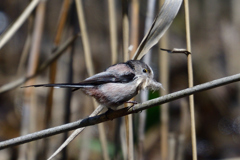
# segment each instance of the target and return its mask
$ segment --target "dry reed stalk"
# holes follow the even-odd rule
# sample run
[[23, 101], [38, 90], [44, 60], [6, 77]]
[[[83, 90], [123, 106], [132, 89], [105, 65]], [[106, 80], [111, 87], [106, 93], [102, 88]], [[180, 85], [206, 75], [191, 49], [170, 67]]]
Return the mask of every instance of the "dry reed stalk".
[[80, 27], [82, 40], [83, 46], [84, 51], [85, 59], [86, 66], [88, 70], [88, 75], [91, 76], [95, 74], [92, 60], [91, 50], [89, 42], [88, 33], [86, 27], [86, 23], [84, 15], [83, 7], [82, 2], [82, 0], [75, 0], [77, 10], [79, 25]]
[[111, 63], [113, 64], [117, 63], [117, 41], [118, 43], [117, 38], [117, 27], [116, 27], [117, 25], [115, 9], [115, 0], [108, 0], [109, 19], [110, 36], [111, 56], [112, 54], [111, 59]]
[[29, 80], [35, 77], [46, 69], [46, 68], [60, 57], [68, 47], [69, 46], [75, 41], [78, 36], [76, 35], [77, 36], [70, 37], [70, 38], [66, 40], [66, 42], [59, 47], [54, 53], [51, 57], [42, 64], [40, 66], [38, 70], [33, 74], [29, 76], [24, 76], [19, 78], [12, 82], [10, 82], [6, 84], [1, 86], [0, 89], [0, 93], [4, 93], [17, 87], [23, 84]]
[[[30, 16], [28, 22], [27, 38], [24, 45], [23, 50], [21, 54], [20, 60], [18, 66], [17, 73], [17, 77], [21, 77], [21, 76], [24, 72], [25, 68], [24, 65], [26, 64], [28, 56], [29, 56], [29, 52], [32, 40], [32, 36], [33, 20], [33, 16]], [[24, 90], [16, 90], [15, 95], [15, 106], [19, 106], [20, 102], [21, 103], [23, 96], [22, 97]]]
[[27, 38], [25, 42], [21, 56], [18, 67], [17, 74], [18, 76], [22, 75], [20, 74], [23, 73], [24, 68], [24, 64], [26, 63], [29, 52], [32, 39], [32, 35], [33, 21], [33, 16], [30, 16], [28, 22]]
[[[82, 0], [75, 0], [77, 11], [79, 23], [80, 28], [82, 37], [84, 51], [85, 57], [86, 66], [89, 76], [93, 76], [95, 72], [94, 73], [94, 68], [91, 53], [89, 41], [88, 34], [86, 27], [86, 22], [84, 17], [84, 13], [83, 9]], [[99, 125], [100, 134], [100, 139], [103, 151], [103, 157], [105, 160], [109, 160], [107, 144], [106, 140], [107, 140], [105, 131], [103, 125]], [[97, 105], [94, 101], [94, 107], [96, 110], [97, 106]]]
[[[100, 138], [101, 146], [103, 149], [103, 156], [104, 160], [110, 160], [109, 154], [108, 152], [108, 148], [106, 134], [104, 126], [104, 124], [98, 124], [99, 134]], [[97, 101], [94, 101], [95, 110], [97, 107], [95, 107], [99, 105], [95, 102]]]
[[[160, 112], [160, 120], [161, 124], [160, 131], [160, 147], [161, 159], [163, 160], [167, 160], [169, 157], [168, 153], [171, 152], [167, 149], [169, 149], [168, 139], [169, 139], [169, 115], [168, 109], [169, 105], [169, 103], [164, 103], [166, 104], [161, 105]], [[168, 54], [167, 54], [160, 50], [160, 63], [159, 68], [160, 74], [160, 81], [164, 87], [165, 90], [160, 90], [161, 97], [163, 95], [164, 95], [168, 94], [169, 90], [169, 58]], [[166, 32], [164, 36], [161, 39], [159, 45], [160, 48], [167, 48], [169, 47], [168, 40], [168, 32]], [[159, 8], [161, 8], [164, 2], [165, 1], [161, 0], [159, 2]]]
[[[123, 36], [123, 47], [124, 61], [126, 61], [130, 59], [129, 51], [128, 46], [129, 48], [129, 24], [128, 7], [128, 0], [123, 0], [122, 3], [122, 14]], [[127, 115], [129, 116], [125, 116], [125, 124], [126, 130], [127, 150], [127, 156], [126, 156], [128, 160], [133, 160], [134, 158], [134, 153], [133, 136], [132, 119], [132, 115]], [[126, 107], [127, 107], [127, 104], [123, 105]]]
[[122, 41], [123, 45], [123, 49], [124, 61], [126, 61], [130, 59], [129, 51], [128, 47], [129, 49], [129, 24], [128, 9], [128, 0], [123, 0], [122, 3], [122, 23], [123, 43]]
[[[147, 4], [147, 9], [146, 14], [145, 25], [144, 34], [146, 35], [151, 27], [152, 23], [154, 19], [154, 14], [155, 10], [156, 0], [149, 0]], [[139, 129], [138, 131], [139, 135], [139, 140], [140, 144], [143, 144], [145, 137], [145, 126], [146, 122], [147, 112], [145, 109], [140, 115], [139, 113]], [[150, 49], [148, 53], [143, 57], [143, 61], [147, 64], [151, 64], [152, 54], [151, 55], [152, 51]], [[143, 90], [145, 91], [142, 91], [140, 96], [141, 98], [141, 102], [144, 102], [148, 100], [149, 92], [148, 90]], [[143, 154], [145, 154], [144, 149], [143, 151], [144, 146], [140, 146], [141, 149], [142, 147], [142, 151], [139, 152], [142, 153], [138, 155], [140, 155], [140, 159], [144, 159], [145, 155]]]
[[[57, 26], [56, 34], [55, 36], [53, 50], [54, 50], [59, 46], [63, 32], [64, 26], [65, 26], [69, 8], [70, 6], [70, 0], [64, 0], [62, 3], [62, 5], [60, 15]], [[45, 128], [49, 128], [49, 126], [51, 118], [53, 106], [53, 94], [54, 88], [49, 88], [47, 96], [46, 106], [47, 106], [45, 110]], [[49, 83], [55, 83], [57, 68], [57, 63], [56, 61], [51, 64], [49, 72]], [[50, 152], [51, 150], [47, 149], [49, 148], [49, 144], [48, 140], [45, 140], [44, 149], [46, 152]], [[59, 141], [61, 141], [60, 138]], [[52, 53], [53, 55], [53, 52]]]
[[132, 19], [131, 17], [131, 30], [130, 43], [133, 47], [131, 51], [131, 56], [129, 57], [133, 57], [134, 53], [136, 50], [139, 43], [139, 15], [139, 8], [140, 8], [139, 4], [139, 0], [132, 0], [131, 15]]
[[[168, 152], [169, 154], [168, 147], [168, 139], [169, 131], [168, 133], [169, 127], [169, 114], [168, 109], [169, 105], [168, 103], [164, 103], [166, 104], [161, 105], [160, 114], [161, 128], [160, 126], [161, 140], [160, 146], [161, 150], [161, 159], [165, 160], [168, 159]], [[164, 87], [165, 90], [160, 90], [161, 96], [164, 95], [168, 94], [169, 90], [169, 69], [168, 64], [169, 66], [168, 59], [168, 54], [167, 54], [162, 51], [160, 51], [160, 64], [159, 68], [160, 74], [160, 81]], [[160, 41], [160, 48], [168, 48], [168, 36], [167, 31]]]
[[[64, 44], [60, 46], [58, 50], [56, 50], [54, 55], [49, 59], [41, 65], [40, 66], [38, 70], [32, 74], [30, 75], [25, 76], [27, 77], [22, 77], [13, 82], [10, 82], [10, 83], [3, 86], [2, 86], [0, 90], [3, 92], [5, 92], [11, 89], [15, 88], [20, 85], [32, 78], [35, 77], [44, 70], [53, 62], [64, 53], [64, 50], [78, 37], [76, 36], [69, 38]], [[19, 159], [22, 159], [20, 158], [25, 157], [25, 151], [27, 150], [26, 148], [27, 146], [25, 145], [20, 147], [19, 155]], [[23, 107], [23, 115], [24, 115], [28, 114], [29, 110], [30, 109], [25, 109], [28, 107]], [[28, 118], [24, 118], [22, 123], [27, 125], [27, 126], [29, 125], [28, 122], [29, 121]], [[22, 129], [21, 134], [24, 135], [28, 133], [30, 132]], [[35, 97], [34, 97], [30, 100], [35, 101]], [[32, 93], [33, 95], [35, 94], [33, 93]], [[31, 157], [35, 156], [32, 154], [34, 156], [31, 156]], [[40, 24], [39, 27], [41, 26]], [[32, 81], [31, 83], [33, 83]], [[33, 121], [32, 123], [34, 123]], [[29, 158], [31, 159], [33, 158]]]
[[[186, 31], [186, 35], [187, 51], [191, 53], [187, 55], [188, 69], [188, 78], [189, 88], [192, 87], [193, 87], [193, 74], [192, 61], [191, 46], [190, 31], [190, 27], [189, 10], [189, 4], [188, 0], [184, 0], [185, 15]], [[196, 133], [195, 123], [194, 104], [194, 96], [192, 95], [190, 95], [189, 98], [190, 111], [191, 119], [191, 129], [192, 147], [192, 155], [193, 160], [197, 160], [197, 150]]]
[[[131, 6], [131, 17], [130, 40], [130, 44], [132, 47], [132, 49], [130, 51], [130, 57], [134, 57], [133, 56], [136, 50], [139, 43], [139, 11], [140, 7], [139, 0], [133, 0]], [[144, 116], [147, 114], [141, 113], [139, 116], [138, 134], [138, 152], [137, 156], [139, 157], [134, 157], [140, 160], [143, 159], [143, 154], [144, 154], [143, 150], [144, 146], [143, 144], [144, 136], [145, 120]], [[134, 100], [134, 99], [135, 98], [131, 99]], [[133, 140], [132, 141], [133, 143]]]
[[179, 160], [183, 160], [184, 154], [184, 146], [185, 146], [184, 144], [187, 132], [188, 126], [188, 120], [190, 119], [189, 115], [190, 115], [188, 111], [188, 104], [186, 100], [187, 99], [182, 99], [180, 103], [180, 108], [181, 112], [180, 119], [180, 132], [178, 138], [178, 142], [176, 159]]
[[1, 35], [3, 36], [0, 36], [0, 49], [1, 49], [15, 33], [22, 25], [25, 21], [30, 15], [35, 8], [38, 4], [41, 1], [39, 0], [34, 0], [32, 1], [31, 1], [29, 5], [27, 7], [14, 23], [6, 32]]
[[[58, 22], [57, 29], [54, 41], [54, 48], [56, 49], [59, 45], [63, 32], [64, 27], [66, 22], [66, 19], [67, 17], [70, 4], [70, 0], [64, 0], [62, 6], [61, 12], [60, 14], [60, 18]], [[45, 127], [47, 128], [50, 121], [52, 107], [53, 99], [53, 88], [49, 88], [47, 99], [47, 105], [45, 117]], [[50, 67], [49, 76], [49, 83], [55, 83], [56, 73], [57, 67], [56, 62], [53, 62]]]
[[[28, 76], [35, 74], [37, 69], [39, 56], [40, 52], [40, 48], [42, 36], [44, 22], [45, 10], [46, 6], [45, 1], [41, 1], [37, 7], [35, 20], [34, 25], [33, 36], [32, 40], [33, 40], [32, 46], [30, 51], [30, 55], [28, 68], [27, 73]], [[33, 87], [31, 90], [30, 88], [25, 90], [24, 106], [24, 110], [28, 110], [22, 118], [22, 122], [23, 122], [21, 130], [23, 133], [26, 132], [33, 132], [37, 130], [37, 109], [35, 93]], [[28, 150], [26, 146], [20, 149], [19, 155], [19, 159], [25, 158], [26, 154], [27, 154], [28, 159], [35, 159], [36, 157], [37, 152], [36, 147], [36, 141], [35, 143], [31, 143], [29, 144], [30, 146]], [[35, 83], [35, 79], [31, 79], [26, 85]], [[26, 122], [30, 122], [29, 124]]]
[[[55, 157], [58, 153], [62, 151], [64, 148], [65, 147], [74, 139], [86, 128], [84, 127], [80, 128], [77, 128], [67, 139], [52, 155], [47, 159], [50, 160]], [[102, 111], [103, 107], [103, 105], [102, 107], [101, 105], [96, 108], [98, 109], [95, 109], [89, 117], [92, 117], [97, 115]]]
[[167, 136], [169, 136], [168, 139], [169, 147], [168, 151], [169, 150], [168, 156], [166, 160], [175, 160], [176, 158], [175, 159], [176, 153], [176, 137], [174, 133], [171, 133]]

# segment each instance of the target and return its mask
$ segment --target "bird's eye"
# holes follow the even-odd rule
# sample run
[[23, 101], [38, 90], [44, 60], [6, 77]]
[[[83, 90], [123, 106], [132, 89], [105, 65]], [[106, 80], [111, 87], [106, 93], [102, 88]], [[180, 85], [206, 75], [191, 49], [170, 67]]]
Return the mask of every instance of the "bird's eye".
[[143, 72], [146, 73], [148, 72], [147, 69], [143, 69]]

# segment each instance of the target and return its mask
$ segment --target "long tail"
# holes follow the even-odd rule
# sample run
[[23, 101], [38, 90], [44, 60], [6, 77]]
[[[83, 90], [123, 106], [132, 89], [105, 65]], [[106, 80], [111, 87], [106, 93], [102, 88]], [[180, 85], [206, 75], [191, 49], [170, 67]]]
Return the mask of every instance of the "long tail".
[[36, 85], [24, 86], [20, 88], [36, 87], [47, 87], [62, 88], [73, 88], [77, 89], [82, 88], [93, 87], [93, 85], [86, 84], [80, 83], [61, 83], [57, 84], [40, 84]]

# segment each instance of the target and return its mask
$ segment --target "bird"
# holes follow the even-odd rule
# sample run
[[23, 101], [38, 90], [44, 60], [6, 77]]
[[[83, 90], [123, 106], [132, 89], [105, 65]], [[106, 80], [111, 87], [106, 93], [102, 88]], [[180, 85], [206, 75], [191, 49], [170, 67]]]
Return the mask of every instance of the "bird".
[[108, 108], [109, 109], [116, 110], [117, 107], [125, 103], [136, 103], [133, 101], [128, 101], [132, 98], [138, 94], [142, 89], [159, 90], [160, 88], [164, 89], [161, 83], [157, 82], [154, 78], [154, 74], [152, 68], [141, 60], [128, 60], [130, 61], [115, 64], [109, 67], [103, 71], [88, 78], [78, 83], [69, 83], [47, 84], [39, 84], [35, 85], [25, 86], [24, 87], [43, 87], [66, 88], [71, 88], [75, 91], [81, 89], [85, 94], [95, 98], [98, 103]]

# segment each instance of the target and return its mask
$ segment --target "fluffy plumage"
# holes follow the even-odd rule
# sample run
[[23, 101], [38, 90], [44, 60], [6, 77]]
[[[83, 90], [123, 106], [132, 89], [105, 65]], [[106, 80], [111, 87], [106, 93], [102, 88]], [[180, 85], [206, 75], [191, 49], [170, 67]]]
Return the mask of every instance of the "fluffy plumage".
[[67, 88], [73, 88], [73, 90], [81, 89], [84, 93], [95, 98], [99, 103], [109, 108], [114, 108], [120, 105], [129, 100], [133, 97], [137, 95], [140, 90], [147, 88], [152, 90], [156, 90], [162, 88], [161, 84], [153, 79], [154, 75], [152, 69], [148, 65], [141, 61], [137, 60], [131, 60], [124, 63], [119, 63], [111, 66], [104, 71], [88, 78], [81, 82], [77, 83], [71, 83], [49, 84], [41, 84], [37, 85], [25, 86], [26, 87], [44, 87]]

